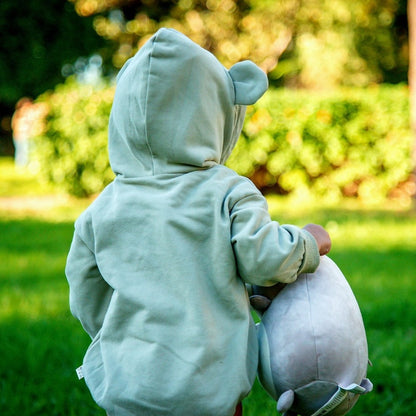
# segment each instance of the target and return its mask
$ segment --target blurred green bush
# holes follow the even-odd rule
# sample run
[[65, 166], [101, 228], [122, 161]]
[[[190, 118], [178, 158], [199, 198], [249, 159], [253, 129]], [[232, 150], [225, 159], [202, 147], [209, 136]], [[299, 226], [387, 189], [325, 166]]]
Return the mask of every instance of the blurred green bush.
[[295, 90], [270, 90], [264, 98], [254, 106], [249, 108], [242, 136], [228, 162], [229, 166], [243, 175], [250, 177], [264, 193], [269, 191], [281, 194], [298, 193], [309, 193], [321, 198], [336, 200], [342, 197], [358, 197], [366, 201], [382, 200], [387, 197], [409, 198], [415, 187], [408, 181], [412, 166], [411, 160], [412, 136], [409, 125], [408, 91], [406, 86], [390, 86], [384, 85], [363, 89], [342, 89], [326, 93]]
[[32, 167], [40, 173], [43, 178], [59, 187], [70, 194], [80, 197], [88, 196], [99, 192], [115, 177], [109, 165], [107, 145], [108, 120], [114, 93], [114, 88], [103, 85], [98, 87], [76, 83], [73, 79], [69, 79], [66, 83], [58, 86], [54, 91], [43, 94], [38, 100], [46, 103], [48, 107], [48, 112], [44, 122], [43, 134], [35, 138]]
[[[250, 177], [262, 191], [283, 194], [307, 193], [322, 198], [334, 200], [344, 197], [358, 197], [363, 200], [381, 201], [388, 197], [409, 198], [414, 190], [414, 184], [408, 181], [412, 169], [411, 158], [412, 136], [409, 125], [408, 91], [405, 86], [382, 85], [363, 89], [342, 89], [326, 93], [284, 89], [270, 90], [256, 105], [249, 107], [242, 135], [227, 164], [240, 174]], [[108, 162], [107, 143], [107, 124], [115, 88], [107, 86], [94, 87], [70, 81], [39, 97], [49, 106], [43, 134], [37, 138], [35, 149], [35, 164], [44, 177], [76, 196], [87, 196], [98, 192], [114, 178]]]

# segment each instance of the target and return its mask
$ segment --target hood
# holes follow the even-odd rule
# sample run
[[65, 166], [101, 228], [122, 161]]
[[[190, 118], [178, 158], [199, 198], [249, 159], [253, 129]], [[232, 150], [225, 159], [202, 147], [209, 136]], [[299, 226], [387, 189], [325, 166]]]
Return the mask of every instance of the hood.
[[118, 74], [116, 90], [109, 121], [109, 155], [111, 167], [116, 174], [131, 177], [147, 176], [166, 173], [183, 173], [224, 163], [235, 146], [242, 129], [246, 105], [253, 104], [263, 95], [268, 86], [266, 74], [250, 61], [244, 61], [236, 64], [229, 71], [209, 52], [205, 50], [177, 31], [169, 29], [161, 29], [147, 41], [134, 57], [128, 60]]

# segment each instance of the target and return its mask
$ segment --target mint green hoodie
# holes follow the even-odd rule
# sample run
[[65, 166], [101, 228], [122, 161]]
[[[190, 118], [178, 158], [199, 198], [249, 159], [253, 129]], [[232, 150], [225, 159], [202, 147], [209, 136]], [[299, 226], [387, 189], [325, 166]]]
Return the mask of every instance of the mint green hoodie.
[[249, 61], [237, 64], [228, 71], [209, 53], [176, 31], [163, 29], [158, 31], [120, 71], [109, 125], [109, 156], [116, 178], [77, 220], [73, 240], [67, 261], [66, 273], [70, 287], [70, 308], [93, 340], [86, 353], [83, 364], [84, 377], [94, 399], [111, 415], [222, 416], [233, 415], [236, 404], [249, 393], [255, 378], [258, 360], [258, 347], [245, 284], [271, 285], [277, 282], [293, 282], [300, 273], [314, 271], [319, 263], [319, 253], [314, 239], [310, 234], [294, 226], [281, 226], [270, 219], [265, 199], [249, 180], [238, 175], [223, 165], [235, 145], [241, 131], [246, 105], [254, 103], [267, 89], [267, 78], [261, 70]]

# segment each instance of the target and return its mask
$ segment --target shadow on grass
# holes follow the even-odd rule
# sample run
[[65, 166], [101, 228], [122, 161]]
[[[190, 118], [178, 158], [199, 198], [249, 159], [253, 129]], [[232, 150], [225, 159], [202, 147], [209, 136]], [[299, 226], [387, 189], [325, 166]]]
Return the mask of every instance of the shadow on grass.
[[83, 381], [78, 381], [75, 369], [82, 361], [83, 353], [89, 342], [88, 338], [69, 314], [53, 318], [46, 318], [32, 319], [16, 315], [0, 321], [0, 337], [1, 353], [0, 376], [0, 414], [9, 415], [42, 415], [55, 416], [59, 415], [96, 416], [105, 414], [93, 402]]

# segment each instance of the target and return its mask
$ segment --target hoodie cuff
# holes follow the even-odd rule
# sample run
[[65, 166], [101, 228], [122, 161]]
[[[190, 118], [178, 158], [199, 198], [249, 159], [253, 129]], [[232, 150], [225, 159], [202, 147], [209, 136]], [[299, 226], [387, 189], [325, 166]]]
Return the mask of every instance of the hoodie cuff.
[[316, 241], [314, 237], [306, 230], [302, 229], [301, 233], [304, 238], [304, 257], [301, 265], [299, 269], [298, 274], [307, 273], [312, 273], [316, 270], [319, 265], [320, 261], [320, 256], [318, 246]]

